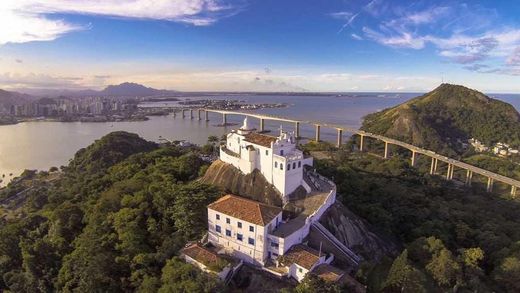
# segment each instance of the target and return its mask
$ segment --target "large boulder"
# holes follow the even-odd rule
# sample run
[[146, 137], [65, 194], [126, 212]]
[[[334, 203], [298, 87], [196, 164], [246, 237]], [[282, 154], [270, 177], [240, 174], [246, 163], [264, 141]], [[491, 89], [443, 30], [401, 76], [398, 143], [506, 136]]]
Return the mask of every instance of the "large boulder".
[[221, 187], [224, 191], [267, 204], [282, 207], [282, 199], [281, 195], [265, 178], [258, 170], [246, 175], [233, 166], [220, 160], [217, 160], [210, 166], [201, 180], [204, 183], [215, 185]]
[[394, 256], [399, 250], [399, 244], [395, 240], [378, 233], [363, 219], [353, 213], [346, 207], [337, 201], [324, 213], [319, 222], [328, 229], [337, 239], [367, 260], [377, 260], [384, 256]]

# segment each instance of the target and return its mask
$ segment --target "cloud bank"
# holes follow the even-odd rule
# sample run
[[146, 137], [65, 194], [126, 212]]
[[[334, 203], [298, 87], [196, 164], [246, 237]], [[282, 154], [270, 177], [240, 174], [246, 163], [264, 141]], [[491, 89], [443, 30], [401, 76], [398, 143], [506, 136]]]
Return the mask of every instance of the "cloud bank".
[[[437, 55], [468, 70], [483, 73], [495, 73], [520, 76], [520, 28], [508, 26], [502, 23], [497, 11], [480, 6], [461, 3], [457, 1], [436, 1], [430, 0], [409, 3], [386, 0], [373, 0], [362, 6], [352, 6], [347, 10], [329, 14], [335, 19], [349, 20], [341, 27], [341, 31], [349, 27], [351, 38], [358, 40], [367, 40], [395, 49], [422, 50], [433, 48]], [[351, 15], [358, 15], [352, 22], [347, 17]]]
[[56, 18], [56, 14], [76, 14], [141, 19], [148, 19], [169, 21], [198, 26], [205, 26], [213, 24], [220, 19], [235, 14], [240, 10], [237, 6], [225, 3], [221, 0], [129, 0], [125, 1], [117, 0], [2, 0], [0, 7], [0, 45], [8, 43], [21, 43], [33, 41], [47, 41], [56, 39], [65, 34], [80, 30], [88, 29], [88, 25], [73, 24], [61, 19]]

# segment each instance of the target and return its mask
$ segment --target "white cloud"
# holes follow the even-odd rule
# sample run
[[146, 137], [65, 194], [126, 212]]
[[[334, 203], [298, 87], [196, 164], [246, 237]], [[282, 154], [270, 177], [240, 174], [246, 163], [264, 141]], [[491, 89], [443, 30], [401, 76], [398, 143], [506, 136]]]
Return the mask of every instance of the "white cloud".
[[61, 88], [82, 88], [82, 84], [86, 81], [81, 77], [61, 77], [53, 76], [46, 74], [42, 74], [32, 73], [24, 74], [5, 72], [0, 74], [0, 87], [9, 89], [14, 88], [44, 88], [48, 89]]
[[[499, 46], [499, 42], [495, 38], [491, 37], [480, 38], [472, 39], [466, 43], [460, 43], [454, 46], [450, 46], [450, 49], [440, 51], [440, 55], [449, 58], [457, 63], [464, 64], [469, 64], [473, 63], [487, 59], [492, 51]], [[445, 40], [441, 40], [441, 47]], [[434, 39], [433, 42], [437, 42]]]
[[369, 2], [361, 9], [364, 11], [373, 16], [379, 16], [385, 13], [388, 9], [388, 3], [387, 3], [383, 0], [373, 0]]
[[345, 20], [349, 20], [353, 15], [353, 13], [351, 12], [346, 11], [342, 11], [340, 12], [330, 13], [330, 16], [337, 19]]
[[426, 24], [435, 22], [442, 17], [448, 15], [452, 10], [448, 7], [434, 7], [434, 8], [418, 12], [413, 13], [403, 18], [403, 22], [406, 23], [418, 25], [421, 24]]
[[374, 30], [367, 27], [362, 28], [364, 35], [368, 38], [373, 40], [381, 44], [392, 47], [403, 48], [420, 49], [424, 48], [425, 44], [424, 38], [418, 38], [407, 32], [401, 32], [396, 35], [386, 35], [380, 32]]
[[363, 38], [357, 34], [353, 33], [351, 35], [352, 38], [359, 41], [363, 40]]
[[71, 14], [96, 15], [127, 18], [162, 20], [191, 24], [197, 26], [211, 25], [222, 17], [232, 15], [238, 11], [236, 7], [226, 4], [219, 0], [129, 0], [125, 1], [117, 0], [78, 0], [74, 1], [66, 0], [2, 0], [0, 7], [0, 45], [8, 43], [21, 43], [33, 41], [46, 41], [53, 40], [67, 33], [88, 28], [87, 26], [69, 23], [62, 19], [56, 19], [53, 14]]
[[20, 10], [19, 11], [20, 5], [23, 1], [18, 2], [15, 0], [4, 0], [0, 6], [0, 30], [0, 45], [10, 42], [15, 43], [22, 43], [36, 40], [41, 41], [45, 41], [52, 40], [66, 33], [81, 29], [83, 27], [67, 23], [62, 20], [52, 20], [38, 14], [26, 11]]
[[520, 66], [520, 46], [516, 48], [507, 59], [507, 64], [511, 66]]
[[[388, 47], [403, 49], [421, 50], [430, 46], [436, 49], [437, 55], [457, 64], [461, 64], [465, 69], [483, 73], [494, 73], [518, 75], [520, 65], [510, 65], [520, 63], [518, 51], [520, 47], [520, 28], [506, 26], [501, 23], [497, 11], [477, 5], [461, 3], [454, 1], [444, 1], [439, 5], [437, 1], [431, 0], [421, 1], [407, 6], [388, 0], [374, 0], [356, 9], [350, 8], [349, 11], [361, 11], [356, 24], [364, 24], [360, 25], [348, 24], [351, 30], [351, 37], [356, 40], [370, 40]], [[338, 14], [347, 17], [353, 14]]]
[[129, 81], [144, 84], [151, 87], [172, 89], [184, 91], [310, 91], [383, 91], [387, 84], [391, 90], [408, 91], [421, 91], [433, 88], [441, 81], [437, 78], [414, 76], [403, 76], [381, 75], [369, 72], [361, 73], [354, 73], [338, 71], [322, 72], [313, 69], [273, 70], [270, 74], [260, 70], [226, 70], [212, 71], [208, 70], [194, 71], [167, 71], [161, 72], [151, 68], [144, 71], [112, 72], [89, 72], [79, 75], [75, 72], [69, 76], [35, 73], [0, 73], [0, 88], [13, 90], [24, 89], [66, 89], [74, 90], [90, 88], [99, 89], [111, 84], [117, 84]]

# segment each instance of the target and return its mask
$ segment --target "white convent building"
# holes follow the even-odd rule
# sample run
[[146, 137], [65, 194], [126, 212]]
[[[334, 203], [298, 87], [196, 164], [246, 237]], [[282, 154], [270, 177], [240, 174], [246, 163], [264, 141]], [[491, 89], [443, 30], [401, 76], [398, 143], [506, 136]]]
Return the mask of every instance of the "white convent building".
[[254, 128], [250, 125], [246, 116], [241, 128], [233, 131], [227, 135], [227, 140], [226, 145], [222, 145], [220, 149], [220, 158], [221, 160], [234, 166], [245, 174], [252, 173], [256, 168], [281, 194], [285, 203], [287, 196], [296, 190], [300, 186], [307, 187], [303, 182], [303, 166], [308, 165], [312, 166], [313, 162], [312, 157], [305, 157], [302, 151], [296, 148], [296, 139], [292, 133], [285, 132], [281, 129], [278, 137], [257, 133]]
[[[334, 183], [310, 170], [305, 170], [304, 166], [313, 164], [313, 157], [304, 157], [303, 152], [296, 148], [296, 140], [292, 134], [280, 130], [278, 137], [257, 133], [245, 117], [242, 127], [227, 134], [227, 143], [220, 148], [220, 160], [232, 165], [245, 174], [249, 174], [257, 170], [278, 190], [284, 202], [284, 206], [293, 205], [297, 202], [304, 207], [303, 211], [294, 215], [289, 212], [285, 216], [282, 208], [273, 206], [232, 194], [227, 195], [208, 205], [208, 234], [207, 241], [221, 254], [225, 254], [265, 269], [280, 276], [290, 276], [301, 282], [308, 272], [320, 272], [340, 278], [345, 273], [330, 266], [334, 255], [313, 249], [303, 243], [310, 232], [311, 226], [316, 225], [327, 209], [336, 201], [336, 188]], [[300, 185], [308, 192], [305, 197], [288, 198], [290, 194], [296, 190]]]
[[234, 195], [227, 195], [208, 205], [208, 240], [211, 244], [220, 249], [220, 253], [231, 255], [241, 260], [254, 265], [265, 266], [270, 262], [278, 262], [281, 255], [284, 261], [280, 266], [285, 268], [283, 275], [288, 275], [299, 281], [303, 280], [306, 274], [324, 264], [330, 264], [334, 257], [333, 255], [320, 252], [301, 244], [304, 237], [308, 234], [311, 221], [298, 225], [298, 223], [284, 223], [282, 217], [282, 209], [277, 207], [268, 205]]

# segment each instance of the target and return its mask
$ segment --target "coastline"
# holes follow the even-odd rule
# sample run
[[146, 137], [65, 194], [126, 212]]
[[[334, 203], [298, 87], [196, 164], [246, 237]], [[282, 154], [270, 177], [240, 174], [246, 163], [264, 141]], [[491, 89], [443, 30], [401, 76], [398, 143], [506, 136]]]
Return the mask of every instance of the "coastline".
[[5, 122], [0, 121], [0, 126], [7, 125], [14, 125], [26, 122], [60, 122], [65, 123], [74, 122], [95, 123], [118, 122], [137, 122], [150, 120], [148, 116], [167, 116], [168, 114], [163, 115], [149, 115], [133, 117], [125, 118], [103, 117], [102, 116], [86, 117], [80, 117], [72, 119], [53, 118], [49, 117], [33, 118], [22, 118], [12, 122]]

